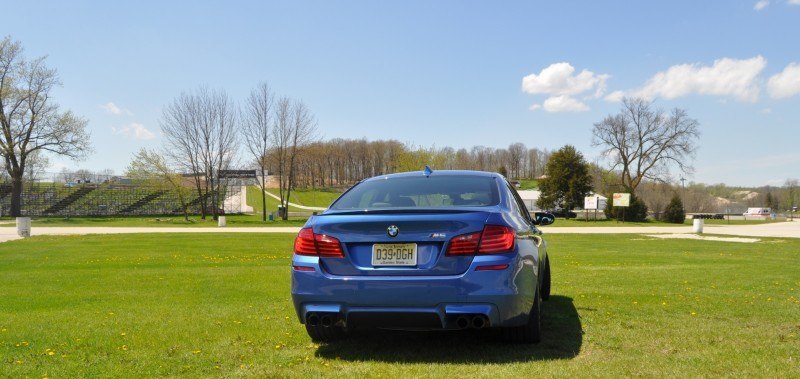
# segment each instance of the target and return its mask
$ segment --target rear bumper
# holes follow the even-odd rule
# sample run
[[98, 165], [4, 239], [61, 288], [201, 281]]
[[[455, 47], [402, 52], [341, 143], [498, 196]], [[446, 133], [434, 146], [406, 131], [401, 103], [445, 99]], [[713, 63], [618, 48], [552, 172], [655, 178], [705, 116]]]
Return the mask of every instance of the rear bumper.
[[[311, 314], [321, 314], [330, 315], [350, 326], [362, 325], [407, 328], [455, 329], [458, 317], [463, 315], [473, 317], [478, 315], [485, 316], [489, 327], [516, 326], [526, 323], [537, 285], [532, 263], [518, 259], [515, 255], [507, 256], [476, 256], [469, 269], [460, 275], [440, 276], [334, 276], [320, 270], [317, 257], [295, 256], [293, 266], [314, 267], [313, 271], [292, 270], [292, 297], [297, 316], [301, 323], [306, 323], [306, 317]], [[508, 264], [507, 269], [496, 271], [476, 271], [475, 267], [494, 264]]]

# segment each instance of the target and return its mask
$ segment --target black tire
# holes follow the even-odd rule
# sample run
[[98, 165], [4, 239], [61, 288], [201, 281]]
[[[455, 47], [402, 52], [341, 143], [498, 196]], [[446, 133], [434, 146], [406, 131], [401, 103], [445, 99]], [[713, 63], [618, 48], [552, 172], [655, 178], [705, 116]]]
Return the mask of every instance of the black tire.
[[503, 336], [506, 341], [512, 343], [522, 343], [535, 344], [541, 342], [541, 298], [537, 289], [537, 291], [533, 305], [529, 315], [528, 322], [524, 325], [516, 327], [503, 328]]
[[339, 340], [343, 339], [347, 336], [347, 332], [344, 327], [339, 326], [335, 326], [325, 327], [320, 325], [312, 326], [305, 324], [305, 327], [309, 336], [310, 336], [313, 341], [318, 342], [327, 342]]
[[551, 273], [549, 261], [549, 258], [545, 260], [542, 285], [541, 296], [542, 300], [546, 301], [549, 300], [551, 291]]

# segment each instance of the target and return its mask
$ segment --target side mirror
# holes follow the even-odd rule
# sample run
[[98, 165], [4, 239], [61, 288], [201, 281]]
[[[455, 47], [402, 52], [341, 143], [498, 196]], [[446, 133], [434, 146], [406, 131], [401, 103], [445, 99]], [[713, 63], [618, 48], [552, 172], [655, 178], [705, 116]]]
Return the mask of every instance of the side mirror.
[[545, 212], [535, 212], [534, 215], [534, 223], [537, 225], [544, 226], [552, 224], [555, 222], [555, 217], [553, 214]]

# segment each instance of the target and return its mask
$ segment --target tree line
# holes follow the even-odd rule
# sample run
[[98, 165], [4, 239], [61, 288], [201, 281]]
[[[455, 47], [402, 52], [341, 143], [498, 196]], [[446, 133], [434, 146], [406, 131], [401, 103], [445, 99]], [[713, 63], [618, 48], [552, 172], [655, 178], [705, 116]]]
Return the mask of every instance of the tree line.
[[[436, 147], [422, 147], [403, 143], [397, 140], [335, 139], [312, 142], [302, 147], [299, 154], [296, 171], [296, 182], [301, 187], [326, 187], [349, 186], [365, 178], [389, 173], [420, 170], [427, 165], [436, 170], [475, 170], [501, 172], [510, 178], [519, 179], [535, 178], [543, 175], [545, 165], [551, 153], [546, 149], [528, 148], [522, 143], [513, 143], [507, 148], [495, 148], [483, 146], [474, 146], [470, 148]], [[277, 159], [266, 160], [271, 172], [277, 172]]]

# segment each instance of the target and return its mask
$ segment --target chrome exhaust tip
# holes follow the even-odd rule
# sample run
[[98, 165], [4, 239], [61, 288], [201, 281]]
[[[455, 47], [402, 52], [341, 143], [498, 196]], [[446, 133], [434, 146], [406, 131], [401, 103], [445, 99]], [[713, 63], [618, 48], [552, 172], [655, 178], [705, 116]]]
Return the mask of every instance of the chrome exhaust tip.
[[311, 326], [318, 326], [320, 321], [319, 316], [315, 313], [309, 313], [306, 317], [306, 322]]
[[473, 317], [471, 324], [472, 327], [476, 329], [480, 329], [485, 327], [488, 323], [488, 321], [485, 316], [481, 315], [476, 315], [478, 316]]
[[456, 326], [460, 329], [465, 329], [470, 326], [470, 322], [468, 318], [467, 317], [462, 315], [463, 316], [459, 316], [456, 320]]

